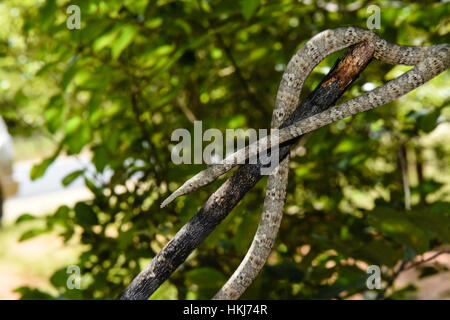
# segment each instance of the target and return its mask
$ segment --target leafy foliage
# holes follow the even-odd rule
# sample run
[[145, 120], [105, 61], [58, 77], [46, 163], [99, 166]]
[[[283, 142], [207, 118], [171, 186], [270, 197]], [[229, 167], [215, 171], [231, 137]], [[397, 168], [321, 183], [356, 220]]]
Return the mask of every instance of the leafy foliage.
[[[179, 199], [167, 209], [158, 208], [162, 199], [200, 169], [200, 165], [175, 165], [170, 160], [171, 132], [179, 127], [193, 131], [193, 119], [203, 120], [203, 128], [268, 127], [278, 84], [286, 64], [300, 45], [322, 30], [347, 25], [365, 26], [368, 6], [373, 3], [381, 6], [381, 29], [376, 32], [389, 41], [404, 44], [431, 44], [449, 42], [449, 6], [441, 2], [404, 1], [400, 8], [389, 1], [291, 1], [286, 0], [198, 1], [143, 0], [133, 1], [76, 1], [81, 9], [81, 30], [69, 30], [66, 26], [68, 1], [9, 1], [0, 6], [6, 27], [0, 31], [0, 78], [15, 84], [9, 90], [0, 92], [1, 110], [15, 134], [48, 133], [56, 143], [51, 155], [32, 169], [32, 179], [38, 179], [58, 155], [90, 152], [95, 168], [70, 173], [63, 181], [66, 186], [81, 176], [92, 193], [92, 200], [77, 203], [74, 207], [63, 206], [47, 219], [47, 228], [40, 230], [31, 230], [22, 236], [24, 240], [60, 226], [64, 240], [78, 239], [86, 248], [79, 258], [83, 284], [81, 290], [68, 290], [64, 284], [68, 275], [61, 269], [50, 280], [62, 298], [115, 298], [196, 211], [223, 179], [196, 193]], [[449, 96], [447, 72], [394, 103], [325, 127], [309, 135], [306, 144], [292, 160], [285, 213], [276, 245], [267, 265], [243, 298], [300, 299], [345, 297], [366, 291], [366, 265], [383, 265], [383, 279], [389, 280], [400, 260], [414, 257], [450, 241], [449, 148], [444, 139], [432, 138], [439, 128], [446, 128], [448, 140]], [[209, 299], [238, 266], [253, 236], [261, 210], [264, 186], [261, 182], [154, 295], [153, 299]], [[367, 86], [378, 85], [405, 71], [405, 67], [393, 67], [373, 61], [344, 99], [359, 95]], [[413, 209], [405, 211], [401, 169], [397, 157], [400, 144], [406, 147]], [[311, 91], [341, 53], [331, 55], [317, 67], [306, 84], [305, 94]], [[19, 288], [23, 298], [48, 298], [46, 294], [34, 289]], [[405, 298], [405, 290], [393, 294], [391, 298]], [[425, 270], [421, 276], [435, 274], [435, 270]]]

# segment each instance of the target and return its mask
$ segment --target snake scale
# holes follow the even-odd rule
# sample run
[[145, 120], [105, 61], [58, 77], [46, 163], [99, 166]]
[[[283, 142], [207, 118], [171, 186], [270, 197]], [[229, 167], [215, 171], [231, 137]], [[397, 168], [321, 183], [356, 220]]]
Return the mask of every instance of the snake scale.
[[[354, 27], [341, 27], [320, 32], [299, 49], [289, 62], [284, 73], [277, 93], [271, 127], [277, 129], [298, 105], [303, 85], [307, 77], [318, 63], [330, 54], [358, 43], [367, 42], [374, 46], [374, 59], [391, 64], [414, 65], [413, 69], [375, 89], [287, 127], [279, 130], [279, 144], [349, 116], [360, 113], [390, 102], [418, 87], [450, 67], [450, 44], [426, 46], [406, 46], [389, 43], [371, 31]], [[213, 298], [215, 299], [238, 299], [259, 273], [272, 249], [281, 221], [285, 199], [288, 174], [289, 155], [279, 165], [269, 177], [267, 185], [261, 220], [249, 250], [238, 268], [226, 283]], [[258, 150], [249, 146], [229, 156], [220, 163], [209, 167], [189, 180], [167, 198], [161, 205], [163, 207], [179, 196], [193, 192], [210, 183], [236, 165], [235, 159], [243, 155], [247, 158], [255, 155], [248, 150]], [[271, 148], [270, 135], [255, 142]]]

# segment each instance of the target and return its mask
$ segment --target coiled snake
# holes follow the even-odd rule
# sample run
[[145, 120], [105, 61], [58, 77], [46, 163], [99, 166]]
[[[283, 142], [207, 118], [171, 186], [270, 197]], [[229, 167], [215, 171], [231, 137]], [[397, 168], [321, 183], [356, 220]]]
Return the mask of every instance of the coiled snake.
[[[278, 90], [271, 124], [272, 128], [278, 128], [298, 105], [303, 85], [307, 77], [316, 65], [328, 55], [339, 50], [364, 41], [374, 46], [374, 56], [377, 60], [391, 64], [415, 65], [415, 67], [397, 78], [375, 89], [316, 115], [295, 123], [285, 128], [279, 130], [279, 144], [351, 115], [366, 111], [394, 100], [423, 84], [450, 67], [450, 44], [427, 46], [404, 46], [390, 43], [370, 31], [354, 27], [342, 27], [324, 31], [316, 35], [297, 51], [288, 64], [284, 73]], [[261, 220], [251, 246], [239, 267], [214, 297], [214, 299], [237, 299], [253, 281], [265, 263], [274, 243], [281, 221], [286, 194], [289, 160], [288, 155], [268, 178], [266, 193]], [[244, 154], [246, 158], [252, 155], [250, 146], [238, 151], [219, 164], [212, 165], [186, 182], [163, 202], [161, 206], [165, 206], [179, 196], [190, 193], [210, 183], [236, 165], [232, 160]], [[265, 146], [270, 139], [270, 135], [256, 142]]]

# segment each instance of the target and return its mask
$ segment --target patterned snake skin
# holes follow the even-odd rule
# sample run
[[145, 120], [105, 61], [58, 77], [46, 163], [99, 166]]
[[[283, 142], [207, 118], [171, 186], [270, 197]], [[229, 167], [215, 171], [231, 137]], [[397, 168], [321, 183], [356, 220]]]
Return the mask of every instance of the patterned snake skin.
[[[414, 68], [395, 79], [375, 89], [316, 115], [279, 130], [279, 144], [349, 116], [360, 113], [390, 102], [418, 87], [450, 67], [450, 44], [445, 44], [430, 46], [404, 46], [390, 43], [370, 31], [354, 27], [342, 27], [321, 32], [308, 41], [291, 59], [283, 75], [277, 94], [272, 120], [272, 128], [278, 128], [298, 105], [303, 85], [307, 77], [316, 65], [328, 55], [339, 50], [364, 41], [371, 43], [375, 49], [374, 56], [377, 60], [391, 64], [415, 65]], [[269, 177], [261, 220], [251, 246], [239, 267], [213, 299], [238, 299], [255, 278], [265, 263], [274, 243], [280, 225], [285, 199], [288, 173], [289, 157], [286, 157]], [[213, 165], [186, 182], [163, 202], [163, 207], [179, 196], [190, 193], [212, 182], [234, 166], [229, 161], [245, 154], [246, 158], [253, 155], [249, 150], [256, 150], [249, 146], [228, 157], [220, 164]], [[256, 142], [265, 145], [270, 141], [270, 135]]]

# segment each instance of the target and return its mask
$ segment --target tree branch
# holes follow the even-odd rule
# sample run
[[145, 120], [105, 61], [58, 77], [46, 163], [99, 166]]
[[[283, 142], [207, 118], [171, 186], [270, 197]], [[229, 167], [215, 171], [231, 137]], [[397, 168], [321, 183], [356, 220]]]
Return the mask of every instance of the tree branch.
[[386, 294], [387, 290], [393, 286], [395, 281], [399, 276], [402, 272], [406, 271], [419, 266], [427, 262], [429, 262], [441, 255], [444, 254], [450, 254], [450, 249], [444, 249], [442, 250], [437, 252], [428, 258], [426, 259], [422, 259], [418, 261], [414, 262], [410, 262], [410, 265], [408, 265], [409, 260], [403, 259], [401, 262], [398, 269], [395, 271], [393, 275], [389, 280], [386, 285], [377, 295], [376, 299], [379, 300], [384, 299], [384, 298]]
[[408, 168], [407, 153], [405, 143], [402, 141], [399, 142], [397, 153], [398, 161], [401, 170], [403, 187], [404, 194], [405, 210], [409, 211], [410, 209], [411, 211], [411, 200], [410, 187], [408, 175]]
[[[140, 119], [141, 113], [139, 108], [137, 99], [138, 95], [137, 91], [133, 87], [130, 99], [131, 99], [131, 105], [134, 116], [137, 123], [141, 132], [142, 138], [147, 142], [149, 150], [149, 159], [150, 163], [152, 159], [152, 150], [154, 153], [155, 162], [161, 171], [165, 171], [165, 166], [161, 162], [158, 156], [157, 150], [151, 139], [151, 136], [146, 127], [144, 122]], [[158, 185], [160, 185], [161, 181], [155, 171], [154, 177]]]
[[[261, 163], [251, 165], [247, 164], [242, 166], [217, 190], [209, 198], [193, 218], [180, 229], [177, 233], [141, 272], [121, 294], [118, 299], [129, 300], [138, 300], [147, 299], [176, 269], [189, 255], [214, 229], [231, 211], [245, 195], [261, 178]], [[364, 69], [371, 60], [374, 50], [373, 46], [369, 43], [360, 43], [350, 48], [343, 59], [337, 61], [332, 69], [319, 85], [301, 104], [281, 126], [285, 127], [316, 114], [320, 113], [333, 105], [358, 77], [359, 73]], [[300, 137], [281, 144], [279, 150], [280, 162], [289, 153], [290, 149]]]
[[439, 256], [443, 254], [450, 254], [450, 249], [444, 249], [442, 250], [437, 252], [431, 256], [426, 259], [421, 258], [423, 259], [420, 260], [415, 262], [410, 262], [412, 263], [408, 266], [404, 268], [404, 270], [408, 270], [414, 268], [423, 264], [431, 261]]

